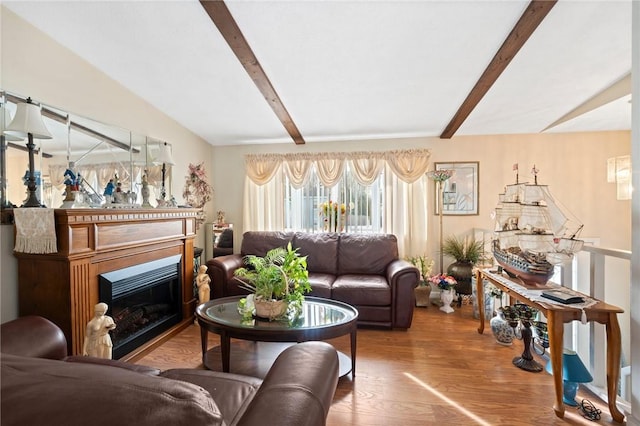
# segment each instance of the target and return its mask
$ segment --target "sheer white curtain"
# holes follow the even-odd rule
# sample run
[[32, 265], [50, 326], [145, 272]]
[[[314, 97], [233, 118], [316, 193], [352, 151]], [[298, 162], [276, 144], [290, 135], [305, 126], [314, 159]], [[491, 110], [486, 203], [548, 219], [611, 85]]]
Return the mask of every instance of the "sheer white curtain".
[[375, 180], [381, 169], [385, 167], [386, 184], [385, 217], [385, 232], [395, 234], [398, 239], [400, 256], [425, 254], [427, 247], [427, 182], [426, 174], [429, 163], [430, 151], [425, 149], [412, 149], [381, 152], [325, 153], [315, 153], [247, 155], [245, 161], [247, 172], [244, 196], [244, 230], [284, 230], [284, 172], [295, 187], [302, 186], [308, 177], [308, 174], [314, 164], [320, 181], [327, 187], [333, 186], [342, 176], [346, 160], [350, 161], [357, 179], [361, 184], [368, 185]]
[[408, 183], [402, 180], [395, 174], [390, 171], [390, 166], [386, 165], [385, 176], [385, 232], [393, 234], [398, 238], [398, 248], [400, 257], [421, 255], [427, 252], [427, 198], [428, 178], [424, 175], [412, 183]]
[[271, 179], [262, 185], [257, 184], [248, 177], [245, 180], [243, 217], [243, 232], [250, 231], [278, 231], [284, 229], [284, 188], [283, 177], [280, 166], [273, 173]]

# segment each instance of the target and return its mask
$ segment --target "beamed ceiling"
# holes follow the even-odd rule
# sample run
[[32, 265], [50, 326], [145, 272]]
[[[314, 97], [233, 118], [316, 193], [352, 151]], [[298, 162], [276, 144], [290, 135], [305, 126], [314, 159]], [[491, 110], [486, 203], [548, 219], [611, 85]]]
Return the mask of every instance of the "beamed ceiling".
[[459, 135], [471, 135], [620, 130], [631, 128], [631, 1], [322, 1], [182, 1], [55, 2], [3, 1], [3, 5], [213, 145], [292, 142], [302, 143], [427, 136], [446, 139]]

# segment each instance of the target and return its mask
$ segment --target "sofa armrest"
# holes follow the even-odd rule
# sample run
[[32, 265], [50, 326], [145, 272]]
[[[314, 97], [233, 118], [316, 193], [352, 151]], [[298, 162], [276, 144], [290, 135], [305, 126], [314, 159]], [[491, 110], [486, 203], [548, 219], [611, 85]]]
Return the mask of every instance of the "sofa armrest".
[[258, 425], [301, 426], [325, 425], [327, 416], [338, 383], [338, 358], [336, 350], [329, 343], [314, 341], [301, 343], [288, 348], [280, 354], [268, 373], [254, 398], [237, 424], [245, 426]]
[[67, 357], [67, 342], [63, 332], [57, 325], [45, 318], [38, 316], [24, 316], [0, 325], [0, 349], [1, 353], [30, 357], [45, 358], [59, 360]]
[[396, 259], [389, 264], [386, 272], [388, 282], [391, 288], [392, 296], [392, 324], [397, 328], [408, 328], [411, 326], [415, 301], [414, 289], [418, 284], [420, 277], [419, 270], [409, 262], [403, 259]]
[[243, 260], [243, 256], [239, 254], [234, 254], [230, 255], [216, 257], [206, 261], [207, 271], [211, 279], [211, 298], [218, 298], [228, 296], [227, 287], [228, 283], [234, 278], [234, 271], [244, 265]]

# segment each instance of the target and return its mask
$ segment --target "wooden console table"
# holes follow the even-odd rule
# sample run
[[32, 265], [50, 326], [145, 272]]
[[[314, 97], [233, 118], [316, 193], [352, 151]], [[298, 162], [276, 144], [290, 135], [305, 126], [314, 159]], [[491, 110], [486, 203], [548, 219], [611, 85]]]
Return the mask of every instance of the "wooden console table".
[[[547, 317], [550, 350], [556, 399], [554, 405], [555, 414], [559, 417], [564, 417], [562, 365], [563, 342], [564, 324], [575, 320], [581, 321], [582, 310], [568, 305], [559, 305], [532, 300], [512, 289], [520, 285], [518, 281], [509, 279], [506, 275], [494, 273], [486, 269], [477, 269], [477, 289], [480, 324], [478, 332], [483, 334], [485, 322], [483, 280], [487, 280], [514, 299], [530, 306], [542, 312]], [[584, 309], [588, 321], [594, 321], [605, 325], [607, 340], [607, 379], [608, 405], [612, 418], [617, 422], [623, 422], [624, 416], [618, 409], [616, 403], [620, 367], [621, 337], [617, 314], [624, 312], [621, 308], [599, 301], [595, 304]]]

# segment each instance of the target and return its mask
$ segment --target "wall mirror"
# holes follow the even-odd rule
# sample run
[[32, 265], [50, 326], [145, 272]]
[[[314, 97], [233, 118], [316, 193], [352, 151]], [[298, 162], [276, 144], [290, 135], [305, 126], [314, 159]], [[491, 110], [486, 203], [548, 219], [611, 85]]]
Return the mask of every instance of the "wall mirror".
[[[164, 142], [56, 108], [34, 98], [33, 102], [40, 105], [45, 125], [52, 135], [52, 139], [34, 140], [36, 146], [35, 163], [37, 194], [41, 203], [48, 207], [59, 208], [63, 205], [65, 186], [65, 173], [68, 168], [80, 176], [85, 190], [92, 196], [88, 207], [107, 207], [103, 193], [112, 178], [120, 183], [121, 190], [130, 194], [128, 208], [142, 204], [141, 187], [142, 179], [145, 172], [151, 191], [150, 204], [154, 208], [160, 195], [162, 166], [154, 163], [154, 159], [159, 155], [160, 147]], [[1, 132], [2, 136], [2, 172], [0, 188], [3, 208], [21, 205], [26, 196], [25, 175], [28, 170], [28, 152], [25, 139], [16, 139]], [[3, 131], [15, 113], [17, 103], [25, 101], [25, 96], [0, 90], [0, 123]], [[171, 165], [166, 170], [166, 185], [170, 185]]]

